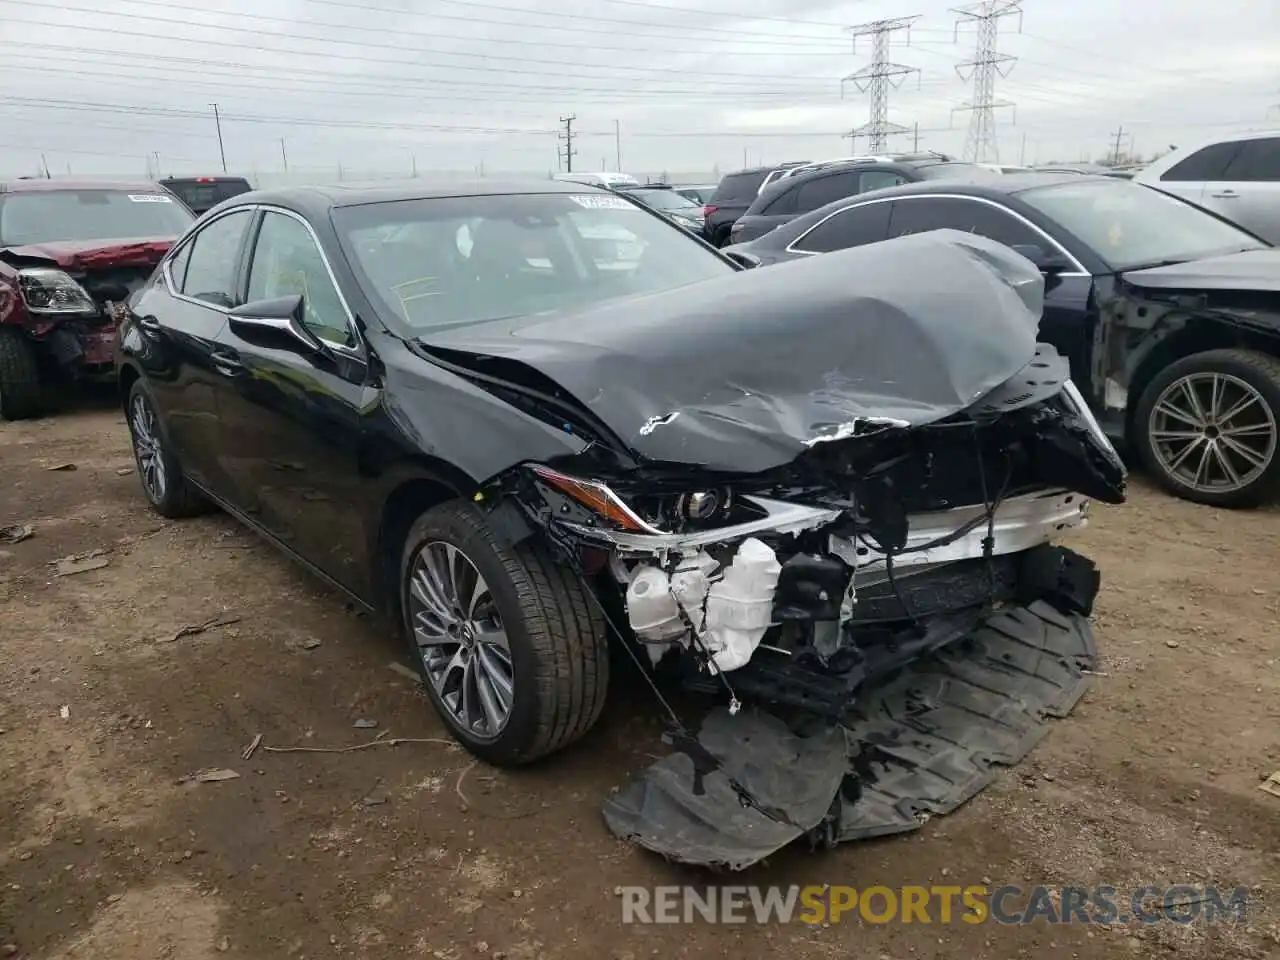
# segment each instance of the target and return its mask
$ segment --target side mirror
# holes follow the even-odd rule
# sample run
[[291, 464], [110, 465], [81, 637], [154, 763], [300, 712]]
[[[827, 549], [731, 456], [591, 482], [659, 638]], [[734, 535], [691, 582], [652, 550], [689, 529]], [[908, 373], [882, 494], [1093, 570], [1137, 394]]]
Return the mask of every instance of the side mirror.
[[1037, 244], [1017, 244], [1010, 248], [1027, 258], [1042, 272], [1047, 274], [1060, 272], [1070, 269], [1072, 265], [1064, 256], [1056, 252], [1050, 252]]
[[722, 250], [723, 255], [746, 270], [759, 267], [762, 262], [760, 258], [756, 256], [742, 251], [726, 250]]
[[238, 333], [252, 337], [256, 334], [259, 340], [263, 335], [276, 340], [284, 339], [311, 352], [325, 353], [326, 349], [322, 341], [306, 327], [302, 320], [304, 303], [302, 295], [294, 294], [288, 296], [246, 303], [229, 311], [227, 315], [233, 329]]

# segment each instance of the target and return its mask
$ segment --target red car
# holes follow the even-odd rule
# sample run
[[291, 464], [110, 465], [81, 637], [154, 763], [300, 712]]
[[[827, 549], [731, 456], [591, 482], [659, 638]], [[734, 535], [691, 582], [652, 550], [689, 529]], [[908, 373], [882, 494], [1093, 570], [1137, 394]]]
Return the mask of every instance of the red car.
[[0, 418], [14, 420], [38, 415], [47, 387], [102, 375], [112, 377], [118, 308], [142, 284], [173, 242], [195, 218], [191, 211], [169, 192], [152, 182], [103, 182], [35, 179], [0, 182]]

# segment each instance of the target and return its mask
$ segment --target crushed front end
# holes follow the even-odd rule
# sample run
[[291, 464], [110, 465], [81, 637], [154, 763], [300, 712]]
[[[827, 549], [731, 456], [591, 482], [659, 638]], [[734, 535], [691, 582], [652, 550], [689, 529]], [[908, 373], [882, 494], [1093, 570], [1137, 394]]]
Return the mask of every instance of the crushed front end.
[[606, 818], [615, 832], [680, 861], [744, 867], [801, 835], [829, 842], [911, 829], [929, 812], [946, 812], [987, 783], [990, 763], [1018, 761], [1043, 731], [1043, 718], [1071, 708], [1096, 655], [1088, 621], [1100, 583], [1094, 563], [1054, 540], [1087, 524], [1090, 501], [1123, 502], [1125, 468], [1067, 376], [1066, 362], [1042, 345], [1024, 371], [964, 411], [922, 427], [870, 420], [833, 439], [815, 443], [787, 466], [751, 476], [709, 475], [701, 471], [648, 468], [601, 480], [536, 465], [526, 471], [522, 497], [528, 511], [578, 567], [614, 583], [626, 618], [614, 625], [655, 664], [676, 671], [688, 687], [719, 697], [724, 713], [713, 714], [699, 736], [677, 731], [677, 751], [606, 803]]

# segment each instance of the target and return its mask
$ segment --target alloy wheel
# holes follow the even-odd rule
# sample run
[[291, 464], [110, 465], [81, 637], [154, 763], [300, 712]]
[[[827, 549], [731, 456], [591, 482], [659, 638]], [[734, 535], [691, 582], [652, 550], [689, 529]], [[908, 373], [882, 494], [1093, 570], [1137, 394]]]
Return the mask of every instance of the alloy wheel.
[[131, 406], [130, 423], [136, 461], [144, 487], [153, 501], [159, 502], [164, 498], [167, 488], [167, 479], [159, 430], [155, 415], [145, 396], [137, 395]]
[[439, 700], [460, 727], [479, 740], [494, 739], [503, 731], [510, 717], [514, 695], [514, 675], [508, 639], [489, 587], [473, 561], [456, 546], [438, 540], [426, 544], [415, 557], [409, 575], [409, 620], [428, 678]]
[[1183, 485], [1202, 493], [1228, 493], [1242, 490], [1260, 479], [1275, 458], [1277, 443], [1277, 418], [1264, 396], [1246, 381], [1230, 374], [1203, 372], [1189, 374], [1172, 382], [1161, 393], [1150, 413], [1148, 429], [1152, 450], [1164, 470]]

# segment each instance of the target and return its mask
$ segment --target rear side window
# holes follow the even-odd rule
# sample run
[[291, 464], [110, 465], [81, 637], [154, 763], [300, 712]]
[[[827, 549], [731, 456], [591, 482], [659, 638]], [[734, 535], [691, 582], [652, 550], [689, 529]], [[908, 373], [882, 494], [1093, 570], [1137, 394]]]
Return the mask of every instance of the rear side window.
[[849, 208], [833, 215], [805, 234], [794, 243], [794, 249], [805, 252], [822, 253], [859, 246], [885, 240], [888, 234], [891, 204], [887, 202], [870, 202], [862, 205]]
[[863, 193], [875, 190], [889, 188], [906, 182], [904, 177], [891, 171], [878, 170], [865, 172], [860, 175], [859, 193]]
[[1190, 182], [1223, 180], [1228, 167], [1240, 149], [1241, 144], [1237, 142], [1225, 142], [1211, 145], [1196, 151], [1172, 167], [1159, 178], [1163, 182]]
[[766, 171], [729, 174], [722, 179], [711, 199], [711, 202], [746, 201], [754, 199], [768, 172]]
[[764, 208], [761, 213], [765, 215], [779, 215], [794, 214], [797, 210], [797, 198], [800, 192], [798, 189], [772, 188], [770, 189], [782, 189]]
[[812, 211], [831, 203], [858, 193], [861, 174], [854, 172], [846, 172], [822, 177], [802, 183], [798, 190], [797, 209], [804, 212]]
[[1264, 138], [1240, 142], [1237, 154], [1228, 166], [1224, 175], [1220, 178], [1208, 178], [1232, 181], [1280, 182], [1280, 138]]
[[181, 288], [184, 295], [219, 307], [230, 308], [235, 305], [237, 268], [245, 232], [251, 219], [251, 211], [245, 210], [228, 214], [215, 220], [195, 235]]

